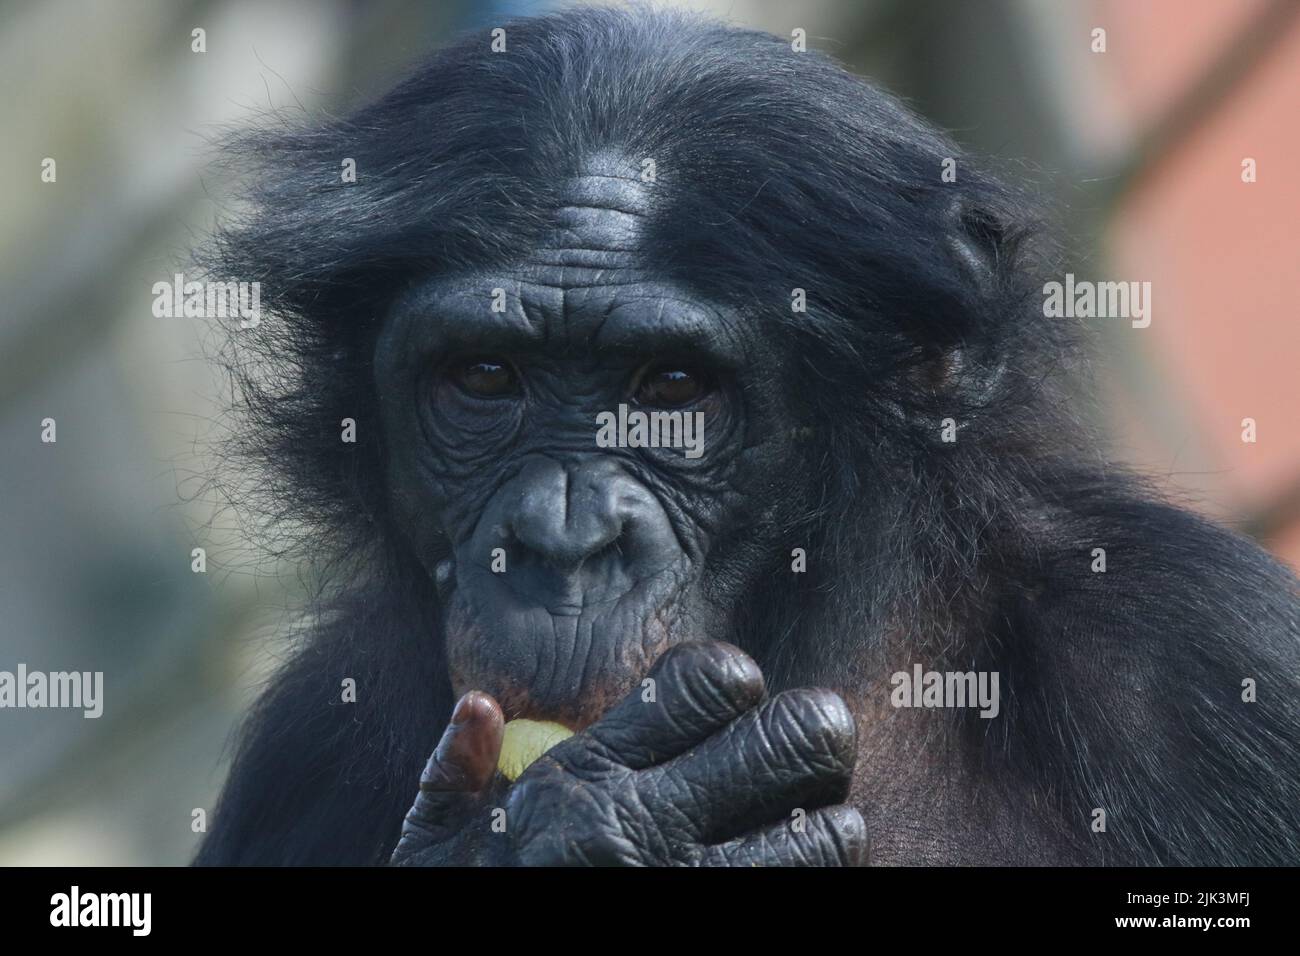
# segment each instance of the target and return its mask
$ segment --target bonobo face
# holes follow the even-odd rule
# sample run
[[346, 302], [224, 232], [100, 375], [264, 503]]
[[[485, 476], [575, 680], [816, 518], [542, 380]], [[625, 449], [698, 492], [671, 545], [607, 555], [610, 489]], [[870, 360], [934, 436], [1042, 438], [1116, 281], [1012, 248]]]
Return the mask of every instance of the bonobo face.
[[[652, 253], [641, 241], [649, 198], [640, 182], [604, 171], [569, 181], [549, 238], [512, 267], [428, 280], [397, 302], [377, 345], [376, 368], [393, 505], [441, 597], [453, 689], [483, 689], [499, 699], [508, 718], [526, 716], [584, 727], [638, 682], [658, 654], [676, 642], [725, 632], [758, 567], [754, 549], [770, 549], [787, 501], [805, 500], [790, 485], [804, 469], [792, 467], [789, 438], [797, 423], [783, 402], [775, 363], [753, 320], [730, 314], [648, 271]], [[598, 414], [618, 412], [621, 404], [631, 413], [675, 412], [695, 424], [693, 448], [598, 445]]]

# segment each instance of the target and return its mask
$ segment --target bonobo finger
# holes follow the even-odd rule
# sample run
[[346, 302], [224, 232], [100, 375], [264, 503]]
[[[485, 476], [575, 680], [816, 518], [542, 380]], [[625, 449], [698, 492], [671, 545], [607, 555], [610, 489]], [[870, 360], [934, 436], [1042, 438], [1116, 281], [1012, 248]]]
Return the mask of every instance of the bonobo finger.
[[470, 691], [461, 698], [454, 710], [451, 719], [421, 776], [418, 794], [404, 821], [398, 854], [404, 850], [403, 844], [421, 841], [442, 828], [457, 823], [452, 818], [492, 781], [502, 743], [504, 720], [500, 707], [492, 697], [480, 691]]
[[708, 847], [700, 864], [706, 866], [858, 866], [866, 863], [868, 841], [865, 823], [858, 810], [846, 805], [837, 805], [794, 816], [787, 821], [773, 824], [738, 839]]
[[651, 811], [675, 809], [687, 820], [695, 838], [708, 844], [722, 841], [789, 815], [793, 808], [811, 809], [845, 800], [856, 756], [856, 731], [851, 713], [837, 693], [822, 689], [800, 689], [783, 692], [727, 726], [704, 743], [672, 761], [639, 775], [636, 786], [642, 801]]
[[638, 687], [589, 728], [585, 735], [603, 751], [604, 755], [632, 769], [642, 769], [683, 753], [761, 702], [765, 695], [762, 673], [755, 662], [737, 647], [723, 642], [690, 642], [668, 649], [646, 675], [653, 684]]
[[440, 741], [425, 768], [420, 781], [420, 791], [432, 794], [444, 792], [475, 792], [483, 789], [489, 784], [496, 767], [503, 738], [504, 716], [495, 699], [482, 691], [468, 691], [458, 702]]

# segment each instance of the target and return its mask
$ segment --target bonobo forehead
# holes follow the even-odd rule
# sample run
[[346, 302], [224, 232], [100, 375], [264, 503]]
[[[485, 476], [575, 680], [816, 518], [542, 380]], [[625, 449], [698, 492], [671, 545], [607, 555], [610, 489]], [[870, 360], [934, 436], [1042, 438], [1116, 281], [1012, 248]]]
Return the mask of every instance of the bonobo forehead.
[[447, 351], [542, 352], [560, 355], [593, 350], [610, 357], [680, 353], [704, 358], [726, 368], [745, 365], [750, 337], [741, 335], [734, 317], [696, 292], [663, 278], [646, 237], [653, 204], [652, 188], [639, 180], [625, 163], [600, 156], [559, 186], [557, 206], [549, 213], [554, 227], [515, 262], [469, 274], [433, 277], [415, 285], [394, 304], [394, 315], [403, 326], [404, 344], [414, 349]]

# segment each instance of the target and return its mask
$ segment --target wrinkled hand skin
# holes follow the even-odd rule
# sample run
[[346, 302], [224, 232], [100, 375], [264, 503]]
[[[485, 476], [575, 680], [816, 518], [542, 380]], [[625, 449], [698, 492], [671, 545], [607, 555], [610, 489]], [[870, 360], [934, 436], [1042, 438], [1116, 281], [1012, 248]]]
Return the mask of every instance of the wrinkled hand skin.
[[[854, 720], [843, 701], [831, 691], [801, 688], [768, 698], [758, 665], [736, 647], [721, 643], [689, 643], [668, 650], [652, 668], [657, 700], [645, 703], [638, 688], [593, 725], [544, 754], [510, 787], [495, 770], [505, 724], [500, 708], [489, 695], [473, 690], [459, 700], [449, 725], [427, 765], [391, 862], [403, 866], [493, 865], [508, 866], [846, 866], [866, 863], [866, 827], [858, 811], [844, 804], [856, 755]], [[493, 831], [494, 811], [504, 808], [504, 832]]]

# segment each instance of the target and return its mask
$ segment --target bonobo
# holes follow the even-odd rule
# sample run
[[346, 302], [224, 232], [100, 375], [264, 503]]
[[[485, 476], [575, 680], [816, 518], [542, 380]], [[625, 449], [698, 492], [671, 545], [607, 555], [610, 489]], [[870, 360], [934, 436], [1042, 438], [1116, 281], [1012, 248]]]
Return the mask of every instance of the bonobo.
[[[205, 261], [216, 274], [260, 281], [266, 320], [231, 339], [247, 452], [266, 469], [272, 517], [290, 519], [323, 582], [311, 629], [251, 715], [200, 862], [218, 864], [1250, 864], [1300, 861], [1300, 609], [1295, 578], [1253, 543], [1166, 504], [1109, 462], [1071, 409], [1069, 320], [1043, 316], [1042, 283], [1061, 272], [1025, 201], [887, 95], [788, 41], [675, 13], [588, 9], [505, 24], [502, 42], [474, 34], [445, 49], [386, 96], [346, 118], [249, 133], [232, 146], [254, 171], [249, 214], [219, 230]], [[668, 440], [597, 441], [598, 420], [628, 422], [632, 410]], [[679, 448], [683, 423], [693, 427], [696, 455]]]

